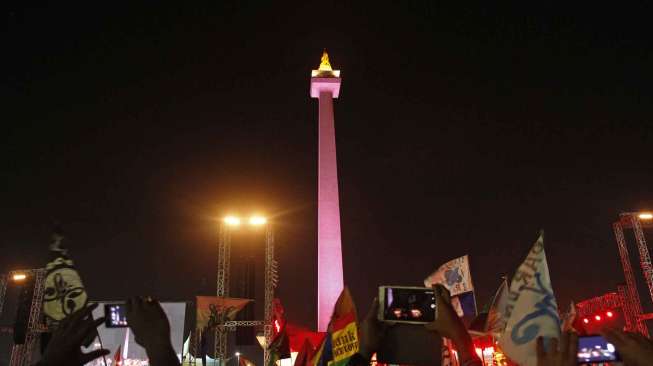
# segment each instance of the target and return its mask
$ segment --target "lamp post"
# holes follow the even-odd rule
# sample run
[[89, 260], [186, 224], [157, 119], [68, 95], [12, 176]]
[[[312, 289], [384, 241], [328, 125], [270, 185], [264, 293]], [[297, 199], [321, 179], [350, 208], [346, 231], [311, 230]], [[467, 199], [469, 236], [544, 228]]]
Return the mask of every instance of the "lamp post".
[[237, 365], [240, 365], [240, 354], [241, 356], [240, 352], [236, 352], [235, 355], [237, 358]]
[[[256, 323], [263, 326], [267, 345], [272, 335], [270, 323], [272, 311], [272, 302], [277, 281], [276, 264], [274, 257], [274, 238], [271, 224], [266, 217], [259, 215], [253, 215], [245, 219], [234, 215], [230, 215], [223, 218], [220, 223], [219, 231], [218, 254], [217, 283], [217, 297], [229, 297], [231, 237], [233, 231], [242, 227], [253, 229], [265, 227], [265, 258], [264, 311], [265, 315], [263, 321], [224, 321], [216, 327], [216, 335], [215, 350], [216, 358], [224, 362], [227, 358], [227, 329], [239, 326], [252, 326]], [[264, 348], [264, 364], [268, 363], [269, 359], [268, 348]]]

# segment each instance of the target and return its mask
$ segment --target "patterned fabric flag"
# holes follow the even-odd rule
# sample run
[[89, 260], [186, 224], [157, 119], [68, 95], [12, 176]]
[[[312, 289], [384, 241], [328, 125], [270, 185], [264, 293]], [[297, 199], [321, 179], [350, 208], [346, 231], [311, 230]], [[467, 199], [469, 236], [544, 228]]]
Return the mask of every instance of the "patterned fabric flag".
[[196, 320], [196, 329], [203, 329], [207, 327], [211, 328], [222, 322], [235, 319], [237, 313], [249, 303], [252, 299], [228, 298], [213, 296], [196, 296], [196, 307], [197, 311]]
[[505, 328], [506, 322], [505, 318], [503, 316], [508, 300], [508, 291], [509, 289], [506, 277], [503, 281], [493, 297], [488, 313], [485, 326], [485, 331], [497, 336], [501, 334]]
[[61, 243], [64, 237], [60, 229], [56, 229], [52, 237], [53, 240], [49, 247], [50, 251], [53, 255], [54, 259], [46, 265], [46, 269], [43, 300], [43, 310], [49, 327], [56, 327], [58, 323], [69, 315], [87, 306], [88, 302], [88, 296], [86, 292], [80, 276], [75, 267], [73, 262], [68, 256], [68, 250], [64, 248]]
[[335, 305], [331, 320], [329, 324], [327, 334], [321, 346], [312, 361], [313, 365], [318, 366], [340, 366], [347, 365], [349, 359], [359, 351], [359, 346], [356, 309], [348, 288], [345, 287], [341, 293]]
[[472, 318], [476, 316], [476, 308], [475, 297], [473, 292], [468, 292], [455, 296], [451, 297], [451, 304], [454, 309], [460, 318], [461, 317]]
[[451, 297], [462, 293], [474, 291], [469, 265], [469, 260], [467, 255], [464, 256], [457, 258], [446, 263], [441, 266], [424, 280], [424, 285], [429, 288], [435, 284], [442, 284], [450, 291]]
[[542, 233], [531, 249], [527, 257], [517, 270], [511, 281], [508, 298], [508, 303], [504, 312], [504, 316], [507, 320], [507, 325], [499, 341], [500, 346], [508, 357], [522, 366], [533, 366], [537, 365], [536, 352], [536, 341], [539, 336], [543, 337], [546, 345], [551, 338], [560, 338], [560, 321], [556, 301], [552, 289], [546, 257], [544, 249]]

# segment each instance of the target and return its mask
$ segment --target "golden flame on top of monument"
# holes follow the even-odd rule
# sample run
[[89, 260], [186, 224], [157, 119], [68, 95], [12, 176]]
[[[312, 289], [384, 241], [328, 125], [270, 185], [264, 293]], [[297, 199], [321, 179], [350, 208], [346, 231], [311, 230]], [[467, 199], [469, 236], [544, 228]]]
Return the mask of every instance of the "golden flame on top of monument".
[[327, 51], [326, 52], [326, 48], [323, 52], [321, 59], [321, 62], [317, 70], [312, 70], [311, 77], [333, 77], [337, 78], [340, 77], [340, 70], [333, 70], [331, 65]]

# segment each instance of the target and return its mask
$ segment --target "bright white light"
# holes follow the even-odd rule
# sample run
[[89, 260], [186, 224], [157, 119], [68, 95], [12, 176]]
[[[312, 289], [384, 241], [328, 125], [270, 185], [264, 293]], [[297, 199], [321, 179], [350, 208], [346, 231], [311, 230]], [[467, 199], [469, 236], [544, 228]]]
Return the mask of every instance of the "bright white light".
[[252, 225], [259, 226], [264, 225], [267, 223], [267, 219], [265, 217], [261, 216], [251, 216], [249, 220], [249, 224]]
[[228, 216], [224, 218], [224, 222], [226, 225], [233, 226], [239, 226], [241, 222], [240, 218], [233, 216]]
[[235, 352], [235, 356], [238, 357], [241, 355], [240, 352]]
[[653, 219], [653, 213], [645, 212], [646, 213], [641, 213], [638, 215], [639, 219], [644, 220], [649, 220]]
[[14, 274], [13, 277], [12, 277], [14, 281], [22, 281], [26, 279], [27, 278], [26, 274], [22, 273], [18, 273]]

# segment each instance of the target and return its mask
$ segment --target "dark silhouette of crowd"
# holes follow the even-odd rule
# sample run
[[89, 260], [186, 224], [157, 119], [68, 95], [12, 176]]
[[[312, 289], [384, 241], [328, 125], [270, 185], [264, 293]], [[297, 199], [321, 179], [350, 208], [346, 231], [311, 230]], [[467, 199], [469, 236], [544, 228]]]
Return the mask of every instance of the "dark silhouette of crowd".
[[[83, 353], [81, 347], [90, 344], [97, 335], [96, 327], [104, 322], [105, 318], [93, 319], [92, 312], [97, 305], [91, 305], [67, 317], [55, 331], [38, 365], [43, 366], [81, 366], [95, 359], [109, 354], [109, 350], [101, 349]], [[171, 343], [169, 322], [159, 302], [155, 299], [137, 297], [126, 302], [128, 322], [138, 344], [145, 348], [150, 364], [154, 366], [179, 366], [179, 361]], [[436, 285], [437, 316], [435, 321], [426, 325], [427, 329], [452, 340], [458, 353], [461, 366], [481, 366], [482, 364], [476, 353], [469, 333], [451, 305], [449, 293], [442, 285]], [[612, 329], [605, 329], [602, 335], [616, 347], [626, 366], [640, 366], [653, 365], [653, 341], [641, 335]], [[391, 324], [379, 321], [376, 315], [380, 303], [375, 299], [369, 312], [360, 324], [360, 352], [350, 359], [349, 366], [368, 365], [373, 354], [379, 351], [384, 337]], [[537, 366], [570, 366], [578, 364], [577, 358], [578, 336], [573, 332], [564, 332], [559, 339], [553, 339], [546, 348], [541, 337], [537, 343]]]

